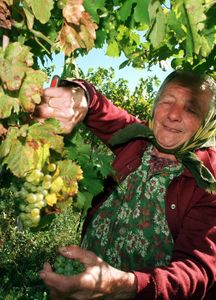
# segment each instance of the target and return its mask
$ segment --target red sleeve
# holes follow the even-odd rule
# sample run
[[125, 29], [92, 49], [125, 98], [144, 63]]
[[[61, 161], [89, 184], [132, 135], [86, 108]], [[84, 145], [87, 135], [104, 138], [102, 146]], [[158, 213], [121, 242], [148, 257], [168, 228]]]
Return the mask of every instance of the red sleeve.
[[141, 121], [136, 118], [123, 109], [117, 107], [108, 99], [98, 91], [94, 87], [94, 86], [87, 82], [82, 80], [74, 80], [74, 82], [79, 85], [85, 90], [88, 102], [89, 109], [86, 117], [84, 121], [86, 125], [90, 128], [92, 132], [106, 144], [108, 143], [114, 133], [118, 130], [126, 126], [127, 124], [141, 122]]

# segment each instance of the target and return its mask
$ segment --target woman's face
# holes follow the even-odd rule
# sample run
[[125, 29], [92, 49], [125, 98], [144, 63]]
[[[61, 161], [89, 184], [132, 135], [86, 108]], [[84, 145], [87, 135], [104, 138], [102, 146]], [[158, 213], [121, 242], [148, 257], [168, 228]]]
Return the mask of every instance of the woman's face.
[[200, 126], [206, 115], [209, 109], [210, 102], [211, 96], [209, 91], [200, 89], [195, 91], [187, 87], [180, 86], [180, 83], [174, 81], [169, 83], [168, 83], [162, 92], [156, 105], [154, 112], [154, 120], [153, 131], [156, 139], [159, 145], [166, 149], [173, 149], [179, 146], [189, 140], [196, 132]]

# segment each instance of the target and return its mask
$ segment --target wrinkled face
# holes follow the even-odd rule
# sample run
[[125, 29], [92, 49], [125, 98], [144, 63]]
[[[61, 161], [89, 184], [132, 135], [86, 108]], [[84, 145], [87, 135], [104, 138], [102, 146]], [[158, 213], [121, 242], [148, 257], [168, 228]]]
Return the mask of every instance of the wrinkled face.
[[173, 149], [179, 146], [189, 140], [196, 132], [200, 126], [206, 115], [209, 109], [210, 101], [211, 96], [209, 91], [204, 90], [200, 89], [192, 90], [190, 88], [181, 86], [178, 82], [173, 81], [167, 84], [161, 94], [158, 102], [156, 105], [154, 112], [154, 120], [153, 131], [157, 141], [159, 145], [166, 149]]

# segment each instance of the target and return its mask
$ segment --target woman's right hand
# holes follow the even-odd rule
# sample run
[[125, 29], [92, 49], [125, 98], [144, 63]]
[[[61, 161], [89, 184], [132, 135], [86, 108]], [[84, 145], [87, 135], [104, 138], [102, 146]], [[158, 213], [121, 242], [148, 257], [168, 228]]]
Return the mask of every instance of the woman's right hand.
[[44, 90], [42, 96], [42, 100], [40, 104], [36, 108], [34, 114], [35, 118], [40, 122], [45, 122], [43, 121], [49, 118], [53, 118], [57, 119], [60, 123], [63, 133], [67, 134], [71, 133], [72, 129], [80, 122], [84, 119], [87, 113], [88, 108], [87, 101], [84, 90], [79, 87], [52, 87]]

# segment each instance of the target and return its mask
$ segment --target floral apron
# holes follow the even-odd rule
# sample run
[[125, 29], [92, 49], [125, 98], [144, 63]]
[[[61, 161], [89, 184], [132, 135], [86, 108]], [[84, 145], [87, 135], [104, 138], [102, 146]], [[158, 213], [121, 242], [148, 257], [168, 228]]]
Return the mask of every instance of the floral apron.
[[88, 227], [82, 243], [82, 247], [92, 251], [112, 266], [125, 271], [142, 269], [142, 267], [153, 267], [168, 264], [171, 258], [173, 246], [173, 242], [170, 231], [167, 224], [165, 212], [165, 196], [167, 188], [171, 181], [182, 173], [183, 167], [181, 163], [165, 159], [158, 158], [152, 154], [153, 147], [151, 144], [143, 154], [142, 163], [137, 170], [128, 176], [99, 208]]

